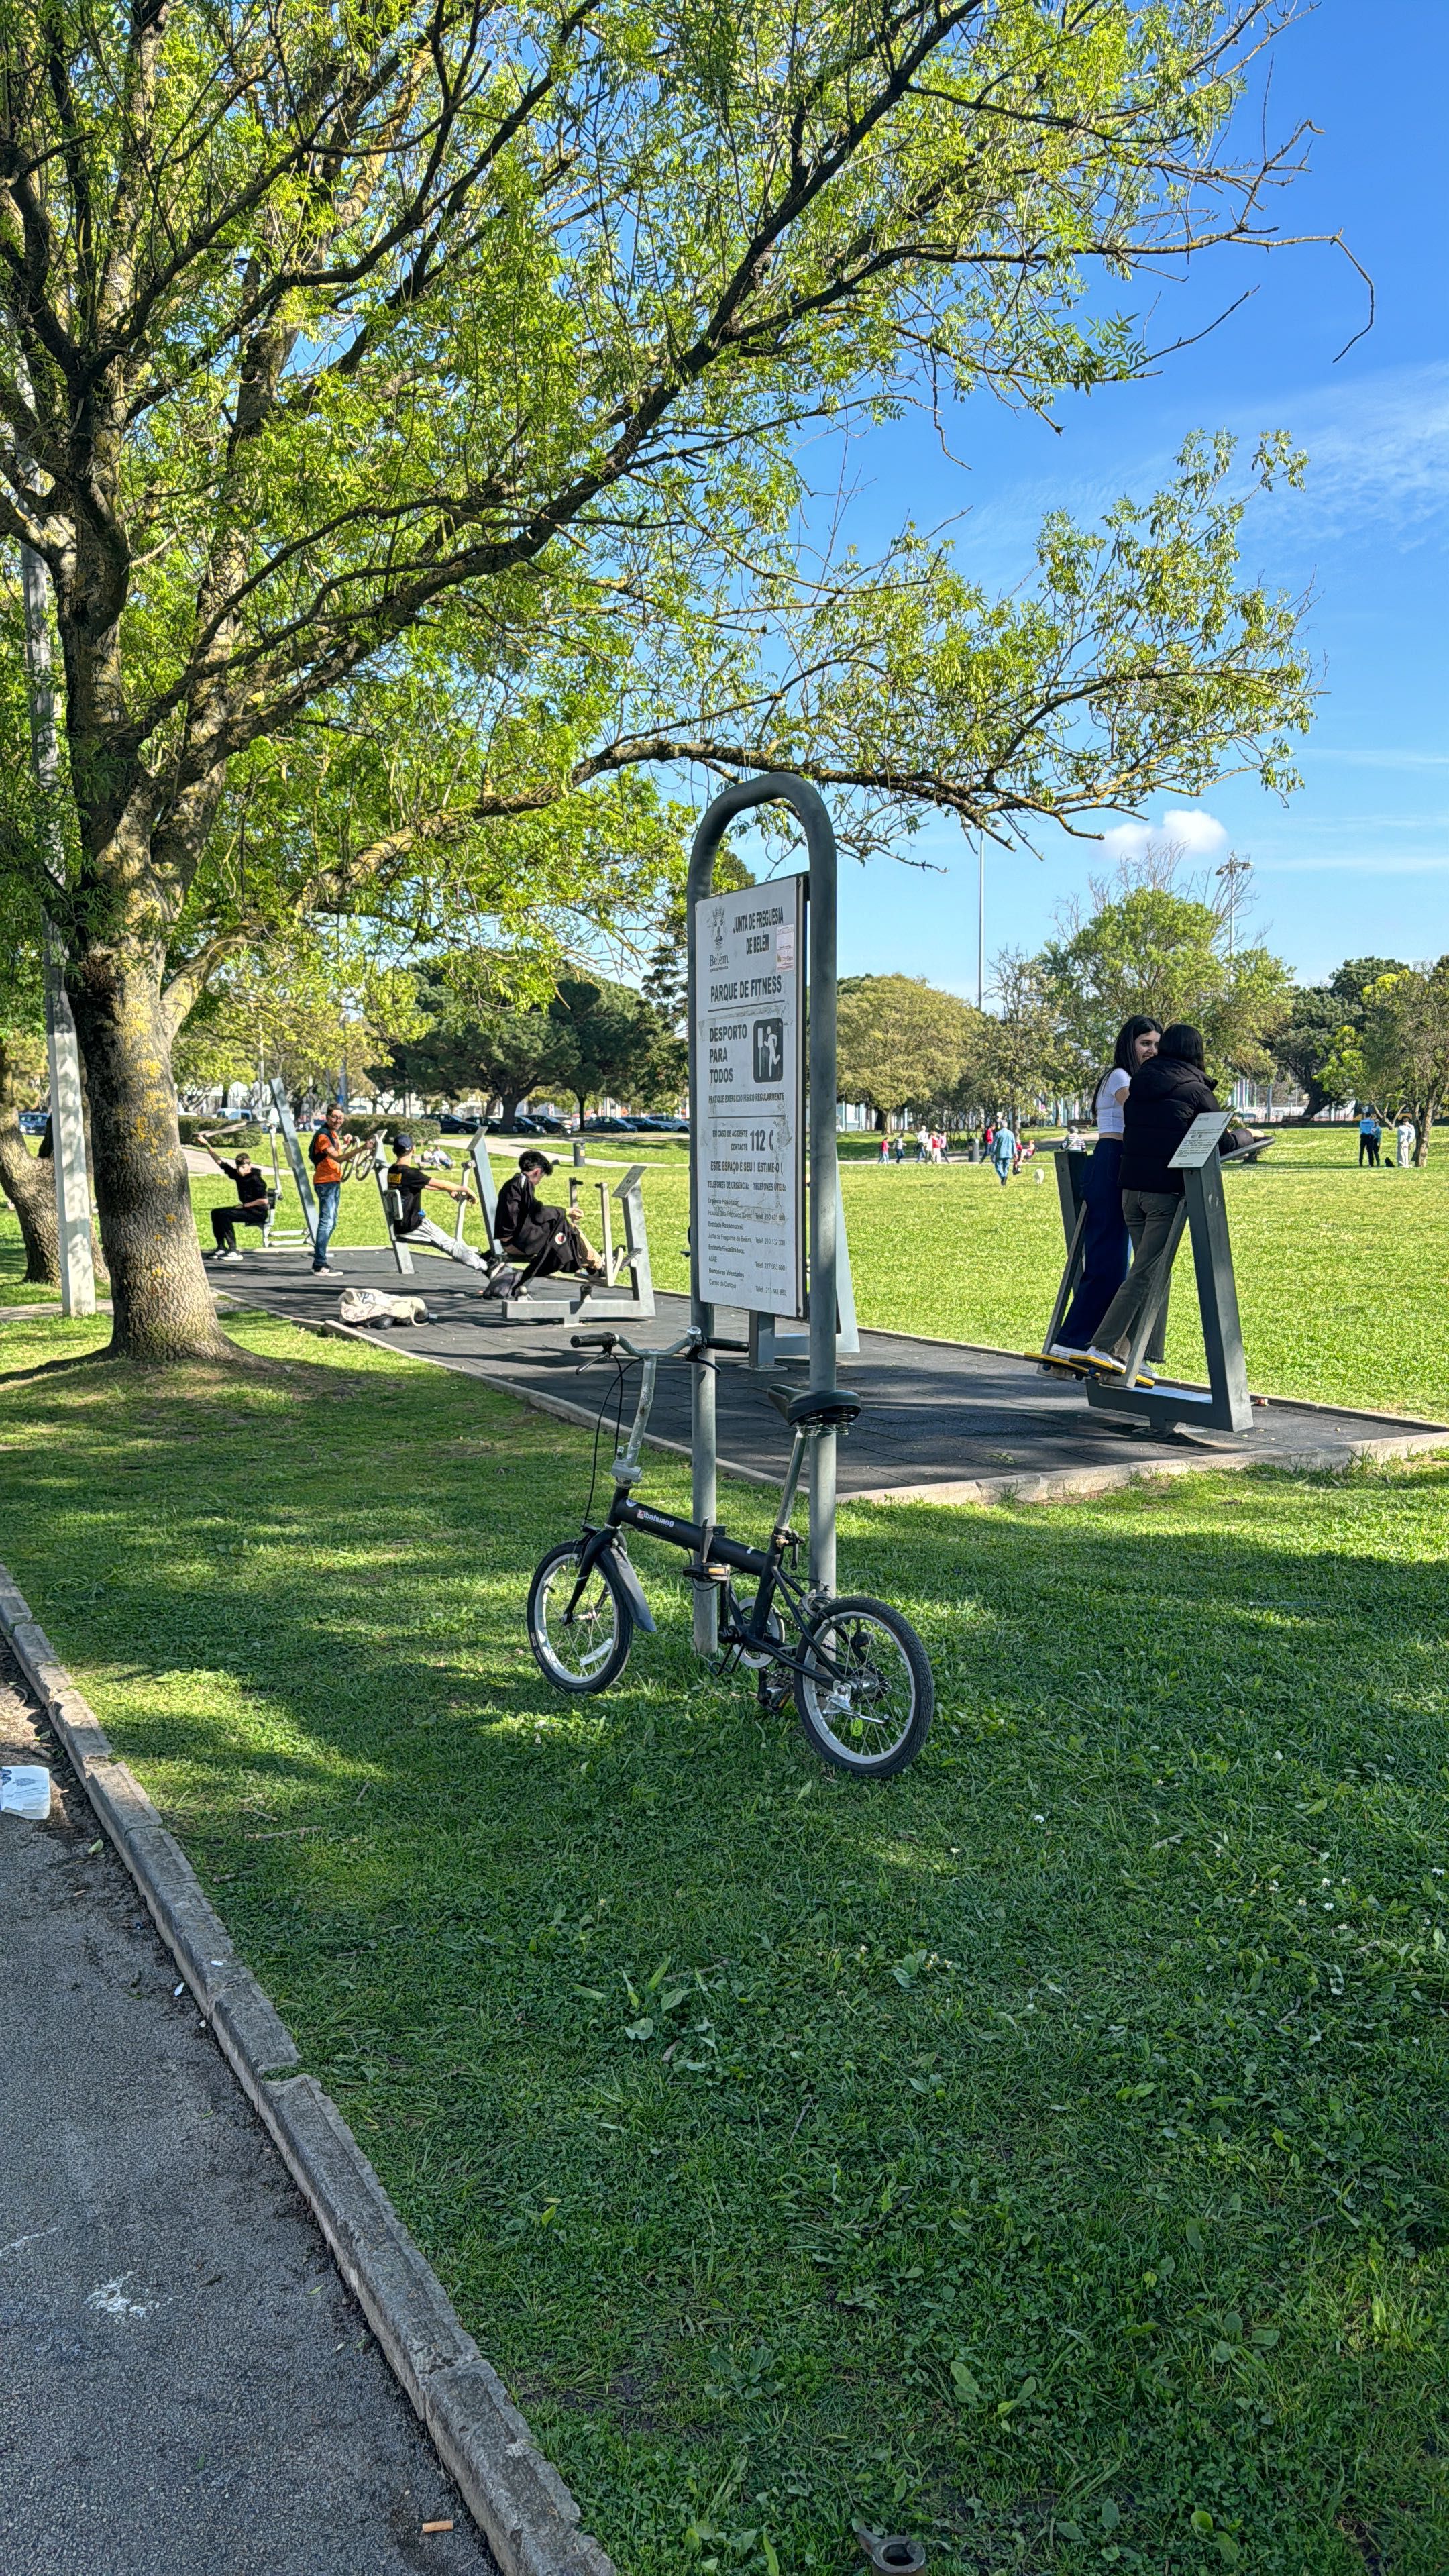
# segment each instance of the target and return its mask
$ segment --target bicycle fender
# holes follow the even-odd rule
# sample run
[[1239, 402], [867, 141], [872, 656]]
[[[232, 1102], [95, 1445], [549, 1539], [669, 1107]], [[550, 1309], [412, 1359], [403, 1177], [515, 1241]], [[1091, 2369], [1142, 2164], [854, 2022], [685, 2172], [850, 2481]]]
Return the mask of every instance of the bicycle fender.
[[621, 1546], [616, 1544], [612, 1549], [613, 1567], [637, 1625], [644, 1633], [657, 1633], [656, 1623], [648, 1606], [637, 1572]]

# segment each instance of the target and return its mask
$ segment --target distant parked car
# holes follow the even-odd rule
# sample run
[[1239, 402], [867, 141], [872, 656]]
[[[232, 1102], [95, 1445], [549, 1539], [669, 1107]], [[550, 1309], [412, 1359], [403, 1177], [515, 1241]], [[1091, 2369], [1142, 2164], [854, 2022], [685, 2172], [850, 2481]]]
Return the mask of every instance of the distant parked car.
[[639, 1122], [620, 1116], [595, 1116], [584, 1121], [584, 1133], [619, 1134], [637, 1132]]
[[19, 1112], [19, 1125], [23, 1133], [42, 1136], [49, 1122], [47, 1112], [41, 1109], [32, 1109]]
[[664, 1134], [688, 1134], [688, 1121], [675, 1116], [661, 1114], [637, 1118], [633, 1123], [639, 1131]]
[[450, 1135], [471, 1135], [478, 1132], [483, 1122], [477, 1117], [449, 1113], [442, 1116], [439, 1123], [441, 1132]]
[[565, 1136], [569, 1131], [566, 1122], [554, 1116], [532, 1111], [529, 1115], [529, 1124], [534, 1131], [557, 1137]]

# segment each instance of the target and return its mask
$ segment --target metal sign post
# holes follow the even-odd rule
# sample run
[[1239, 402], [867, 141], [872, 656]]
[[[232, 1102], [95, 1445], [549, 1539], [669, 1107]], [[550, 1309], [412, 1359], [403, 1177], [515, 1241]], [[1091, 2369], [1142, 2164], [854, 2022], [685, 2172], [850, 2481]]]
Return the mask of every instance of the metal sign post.
[[[748, 1019], [748, 1038], [715, 1040], [721, 1046], [749, 1044], [752, 1076], [758, 1043], [759, 1092], [775, 1088], [776, 1052], [787, 1062], [789, 1012], [780, 1008], [785, 978], [798, 971], [798, 944], [788, 964], [779, 954], [787, 919], [736, 932], [731, 917], [723, 925], [725, 940], [760, 938], [760, 993], [739, 996], [740, 972], [719, 971], [716, 1014], [707, 951], [699, 956], [700, 907], [713, 895], [714, 856], [732, 819], [773, 800], [789, 805], [803, 827], [809, 856], [808, 943], [809, 1352], [811, 1390], [834, 1389], [837, 1323], [836, 995], [836, 844], [828, 812], [816, 789], [792, 773], [768, 773], [734, 783], [711, 802], [694, 837], [687, 881], [691, 1307], [694, 1324], [712, 1339], [716, 1293], [709, 1285], [727, 1229], [705, 1211], [706, 1193], [719, 1204], [718, 1174], [701, 1168], [711, 1157], [701, 1128], [707, 1079], [710, 1017], [733, 1027]], [[835, 1590], [836, 1433], [827, 1429], [813, 1443], [809, 1502], [809, 1573], [813, 1589]], [[692, 1511], [695, 1522], [713, 1524], [717, 1513], [716, 1387], [713, 1368], [700, 1364], [692, 1372]], [[775, 1263], [792, 1238], [776, 1193], [782, 1165], [798, 1154], [798, 1137], [767, 1136], [750, 1158], [770, 1185], [767, 1207]], [[712, 1587], [700, 1584], [695, 1592], [694, 1637], [700, 1652], [715, 1651], [718, 1602]], [[724, 900], [727, 916], [770, 909], [768, 888], [750, 888]], [[767, 1032], [781, 1022], [775, 1047]]]

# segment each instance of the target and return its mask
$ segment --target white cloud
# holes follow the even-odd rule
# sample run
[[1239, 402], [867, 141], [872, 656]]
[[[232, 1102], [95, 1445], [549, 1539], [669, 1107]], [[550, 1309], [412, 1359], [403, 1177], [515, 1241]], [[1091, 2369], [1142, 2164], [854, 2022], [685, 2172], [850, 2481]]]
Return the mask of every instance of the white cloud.
[[1308, 454], [1307, 498], [1310, 518], [1332, 535], [1361, 534], [1370, 522], [1403, 538], [1415, 537], [1440, 519], [1449, 495], [1449, 369], [1440, 364], [1380, 373], [1351, 388], [1324, 390], [1284, 412]]
[[1200, 860], [1216, 857], [1228, 846], [1228, 831], [1214, 816], [1199, 808], [1166, 810], [1158, 822], [1128, 822], [1108, 828], [1102, 836], [1103, 851], [1112, 861], [1130, 861], [1144, 856], [1150, 845], [1178, 847], [1189, 859]]

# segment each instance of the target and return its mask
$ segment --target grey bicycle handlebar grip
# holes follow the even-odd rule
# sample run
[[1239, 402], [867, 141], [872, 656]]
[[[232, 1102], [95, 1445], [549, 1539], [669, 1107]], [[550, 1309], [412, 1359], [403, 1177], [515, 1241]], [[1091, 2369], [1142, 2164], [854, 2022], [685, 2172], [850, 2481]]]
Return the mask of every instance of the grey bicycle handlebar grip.
[[594, 1332], [576, 1333], [571, 1336], [571, 1346], [577, 1348], [595, 1348], [607, 1351], [612, 1350], [617, 1344], [619, 1337], [612, 1332]]

